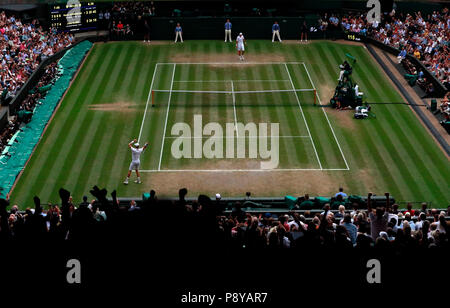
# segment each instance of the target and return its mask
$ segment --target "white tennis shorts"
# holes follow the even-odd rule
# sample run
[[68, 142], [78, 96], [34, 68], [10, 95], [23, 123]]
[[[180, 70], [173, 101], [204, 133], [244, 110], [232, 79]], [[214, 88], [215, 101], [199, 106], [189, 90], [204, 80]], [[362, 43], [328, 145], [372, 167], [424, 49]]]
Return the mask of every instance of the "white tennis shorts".
[[241, 42], [239, 45], [238, 43], [237, 50], [240, 51], [245, 51], [244, 46], [243, 42], [242, 44]]
[[138, 160], [137, 162], [133, 161], [130, 163], [129, 170], [138, 170], [140, 165], [140, 163]]

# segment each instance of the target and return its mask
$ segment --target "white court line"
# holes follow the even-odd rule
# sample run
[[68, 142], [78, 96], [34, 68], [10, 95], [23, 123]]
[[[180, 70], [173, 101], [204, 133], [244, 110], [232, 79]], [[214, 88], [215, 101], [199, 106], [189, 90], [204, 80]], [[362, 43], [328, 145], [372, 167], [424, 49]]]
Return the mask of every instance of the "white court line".
[[[166, 136], [165, 139], [179, 139], [177, 138], [186, 139], [193, 139], [218, 138], [228, 139], [241, 138], [251, 139], [252, 138], [258, 138], [261, 136], [240, 136], [242, 137], [236, 136], [238, 137], [230, 136], [193, 136], [189, 137], [183, 136]], [[310, 136], [271, 136], [271, 138], [310, 138]]]
[[170, 90], [162, 89], [155, 89], [152, 91], [156, 92], [185, 93], [202, 93], [223, 94], [231, 94], [236, 93], [234, 94], [256, 93], [268, 93], [289, 92], [310, 92], [315, 90], [313, 89], [297, 89], [293, 88], [295, 89], [287, 89], [267, 90], [263, 90], [241, 91], [233, 91], [211, 90], [178, 90], [168, 89]]
[[249, 79], [245, 80], [239, 79], [241, 80], [184, 80], [174, 81], [174, 83], [225, 83], [230, 81], [239, 82], [277, 82], [284, 81], [282, 82], [287, 82], [290, 80], [272, 80], [268, 79], [256, 80], [251, 80]]
[[275, 65], [292, 64], [304, 64], [304, 62], [157, 62], [161, 65], [172, 65], [176, 64], [183, 65], [264, 65], [271, 64]]
[[232, 96], [233, 104], [234, 116], [235, 122], [235, 126], [236, 136], [239, 137], [238, 133], [237, 120], [236, 106], [235, 101], [235, 97], [234, 84], [232, 80], [231, 81]]
[[[310, 136], [314, 151], [319, 164], [320, 169], [322, 169], [322, 165], [319, 158], [314, 142], [311, 134], [304, 114], [302, 109], [301, 104], [296, 91], [294, 91], [295, 96], [303, 118], [309, 135]], [[295, 90], [295, 87], [293, 82], [288, 68], [286, 63], [285, 62], [285, 67], [289, 77], [293, 90]]]
[[152, 92], [152, 90], [158, 66], [158, 62], [155, 66], [153, 75], [150, 88], [149, 91], [147, 100], [143, 117], [142, 121], [138, 138], [138, 142], [140, 142], [140, 138], [141, 138], [143, 128], [145, 120], [148, 107], [148, 105]]
[[348, 169], [333, 169], [303, 168], [288, 168], [284, 169], [279, 169], [197, 169], [199, 170], [193, 169], [166, 169], [160, 170], [156, 169], [146, 170], [139, 170], [139, 172], [145, 173], [168, 172], [166, 173], [175, 172], [200, 172], [204, 173], [215, 172], [275, 172], [298, 171], [348, 171]]
[[[321, 108], [325, 116], [331, 130], [339, 149], [346, 166], [347, 170], [350, 170], [346, 159], [342, 150], [339, 142], [336, 136], [333, 128], [330, 122], [326, 112], [325, 112], [324, 108]], [[314, 89], [316, 89], [305, 63], [303, 63], [303, 65], [307, 73], [309, 79]], [[322, 106], [320, 98], [316, 90], [316, 95], [318, 99], [320, 107], [321, 106]]]
[[173, 84], [175, 73], [176, 68], [176, 64], [174, 64], [174, 65], [171, 82], [170, 90], [169, 94], [168, 103], [165, 121], [164, 129], [161, 147], [160, 157], [159, 161], [158, 170], [162, 169], [161, 168], [162, 157], [163, 153], [165, 137], [166, 133], [168, 117], [170, 108], [170, 105], [172, 93]]

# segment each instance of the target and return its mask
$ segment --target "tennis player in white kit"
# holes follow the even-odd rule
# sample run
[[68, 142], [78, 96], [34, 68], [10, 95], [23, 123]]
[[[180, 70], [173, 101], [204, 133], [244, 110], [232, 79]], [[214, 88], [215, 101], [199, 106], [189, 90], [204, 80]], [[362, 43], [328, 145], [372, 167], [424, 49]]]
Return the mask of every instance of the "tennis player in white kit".
[[125, 185], [127, 185], [133, 169], [134, 170], [136, 171], [137, 179], [135, 183], [141, 184], [139, 171], [140, 161], [140, 156], [144, 150], [145, 150], [148, 145], [147, 141], [144, 146], [141, 148], [139, 148], [139, 143], [137, 143], [137, 139], [135, 139], [129, 143], [128, 146], [131, 149], [132, 153], [132, 161], [130, 164], [128, 174], [124, 182]]
[[244, 59], [245, 46], [244, 48], [245, 39], [242, 33], [240, 33], [237, 38], [236, 41], [236, 45], [238, 53], [238, 55], [241, 61], [245, 60]]

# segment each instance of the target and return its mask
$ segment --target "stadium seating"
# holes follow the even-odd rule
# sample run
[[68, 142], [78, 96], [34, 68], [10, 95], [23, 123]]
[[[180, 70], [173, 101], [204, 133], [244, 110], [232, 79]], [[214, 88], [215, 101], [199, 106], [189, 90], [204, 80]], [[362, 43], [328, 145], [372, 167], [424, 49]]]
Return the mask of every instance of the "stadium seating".
[[[428, 70], [442, 83], [447, 83], [450, 77], [450, 72], [446, 69], [449, 65], [448, 60], [449, 51], [444, 39], [445, 35], [445, 25], [449, 17], [449, 11], [447, 7], [440, 11], [436, 11], [428, 17], [422, 16], [419, 10], [414, 15], [408, 14], [404, 17], [399, 14], [392, 14], [385, 16], [381, 23], [373, 25], [368, 23], [365, 14], [359, 15], [348, 15], [342, 17], [342, 25], [346, 30], [367, 35], [390, 46], [398, 49], [405, 48], [409, 54], [418, 53], [420, 59]], [[444, 65], [436, 65], [440, 63]]]
[[[186, 190], [180, 190], [179, 198], [159, 200], [154, 191], [143, 200], [118, 199], [115, 191], [111, 193], [112, 199], [107, 199], [107, 191], [96, 186], [90, 192], [97, 199], [87, 203], [87, 196], [78, 206], [74, 204], [68, 191], [60, 188], [61, 205], [50, 205], [47, 210], [41, 206], [39, 198], [35, 197], [35, 208], [20, 212], [16, 204], [7, 211], [8, 201], [0, 198], [0, 239], [21, 240], [28, 237], [48, 238], [53, 233], [53, 241], [82, 241], [102, 238], [112, 240], [120, 233], [122, 237], [134, 235], [145, 236], [152, 228], [140, 222], [156, 217], [171, 217], [172, 222], [178, 221], [181, 226], [187, 226], [197, 219], [204, 220], [197, 231], [184, 229], [185, 234], [194, 236], [195, 232], [211, 232], [213, 239], [231, 247], [294, 247], [303, 246], [307, 247], [312, 243], [304, 241], [304, 237], [311, 238], [318, 246], [342, 245], [342, 247], [357, 247], [363, 245], [363, 239], [371, 239], [371, 247], [381, 246], [380, 241], [393, 247], [400, 245], [428, 247], [433, 246], [444, 247], [448, 245], [448, 237], [450, 230], [448, 210], [427, 209], [426, 203], [422, 205], [422, 210], [406, 209], [398, 209], [397, 204], [386, 204], [386, 198], [378, 197], [372, 206], [382, 205], [386, 223], [382, 233], [376, 234], [370, 233], [372, 220], [376, 219], [372, 214], [354, 204], [353, 209], [330, 210], [329, 198], [316, 198], [315, 202], [324, 206], [320, 209], [301, 210], [289, 208], [284, 198], [266, 198], [252, 199], [248, 197], [239, 199], [216, 198], [215, 201], [201, 194], [197, 199], [185, 198]], [[345, 230], [352, 226], [360, 231], [357, 235]], [[354, 201], [364, 198], [348, 197]], [[100, 231], [107, 228], [111, 233]], [[289, 204], [293, 198], [287, 198]], [[298, 232], [304, 234], [298, 238]]]

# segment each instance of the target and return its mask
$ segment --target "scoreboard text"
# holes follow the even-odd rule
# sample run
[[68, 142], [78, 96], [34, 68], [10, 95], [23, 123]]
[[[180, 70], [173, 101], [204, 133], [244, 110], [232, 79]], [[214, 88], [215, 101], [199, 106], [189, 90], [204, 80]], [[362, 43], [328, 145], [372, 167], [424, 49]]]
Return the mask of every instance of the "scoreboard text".
[[95, 2], [80, 2], [77, 0], [69, 0], [67, 3], [55, 4], [50, 5], [51, 26], [58, 29], [60, 31], [67, 31], [74, 32], [94, 30], [97, 28], [97, 10]]

